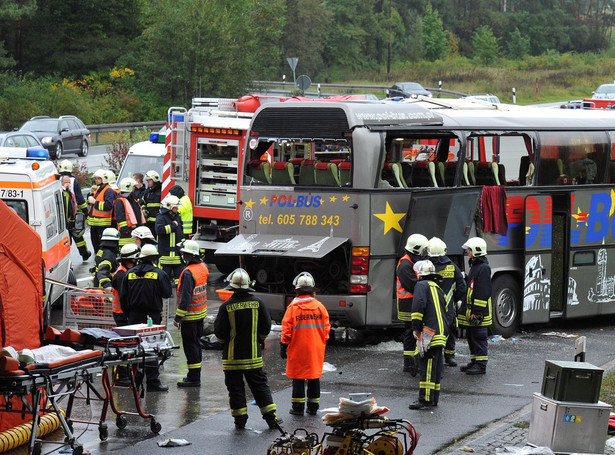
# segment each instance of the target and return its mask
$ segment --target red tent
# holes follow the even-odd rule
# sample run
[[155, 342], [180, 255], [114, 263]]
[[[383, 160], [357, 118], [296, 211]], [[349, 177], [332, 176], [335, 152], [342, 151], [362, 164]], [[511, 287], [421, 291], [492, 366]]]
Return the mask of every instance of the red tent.
[[[0, 216], [3, 226], [0, 230], [0, 342], [2, 347], [11, 346], [18, 350], [25, 348], [34, 349], [40, 347], [43, 330], [43, 286], [42, 245], [39, 235], [0, 199]], [[13, 427], [23, 422], [20, 414], [0, 413], [0, 431]], [[13, 409], [21, 409], [21, 402], [14, 397]]]

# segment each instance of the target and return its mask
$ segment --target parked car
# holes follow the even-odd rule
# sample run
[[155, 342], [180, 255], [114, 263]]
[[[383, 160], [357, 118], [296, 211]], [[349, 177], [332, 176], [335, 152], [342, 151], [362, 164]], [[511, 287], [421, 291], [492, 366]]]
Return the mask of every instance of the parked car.
[[31, 132], [39, 138], [42, 144], [49, 152], [51, 159], [60, 159], [64, 153], [76, 153], [82, 157], [87, 156], [91, 141], [89, 131], [81, 120], [74, 116], [70, 115], [66, 115], [55, 118], [47, 116], [39, 116], [33, 117], [22, 125], [19, 131]]
[[0, 148], [23, 148], [29, 150], [44, 150], [44, 148], [40, 141], [34, 134], [20, 131], [13, 131], [9, 132], [0, 132]]
[[469, 95], [463, 98], [479, 100], [484, 101], [489, 103], [498, 104], [500, 103], [500, 99], [495, 95], [489, 94], [476, 94], [472, 95]]
[[387, 96], [390, 98], [400, 97], [407, 98], [419, 95], [430, 97], [433, 97], [432, 93], [424, 88], [421, 84], [414, 82], [399, 82], [394, 84], [391, 88], [387, 89]]
[[602, 84], [593, 92], [592, 99], [615, 99], [615, 84]]

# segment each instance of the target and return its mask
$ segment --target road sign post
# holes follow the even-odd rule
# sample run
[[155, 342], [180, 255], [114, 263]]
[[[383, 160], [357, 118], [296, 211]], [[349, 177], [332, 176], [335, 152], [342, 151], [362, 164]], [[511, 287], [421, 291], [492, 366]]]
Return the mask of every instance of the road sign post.
[[298, 58], [296, 57], [291, 57], [286, 59], [293, 72], [293, 84], [296, 85], [296, 81], [295, 70], [298, 62]]

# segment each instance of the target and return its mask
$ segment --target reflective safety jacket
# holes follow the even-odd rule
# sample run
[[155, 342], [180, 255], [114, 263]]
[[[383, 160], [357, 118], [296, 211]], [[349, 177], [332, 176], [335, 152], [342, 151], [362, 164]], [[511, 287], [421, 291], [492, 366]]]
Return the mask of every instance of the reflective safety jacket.
[[193, 219], [193, 207], [190, 199], [187, 194], [180, 198], [180, 204], [178, 210], [183, 226], [183, 233], [185, 238], [189, 238], [192, 233]]
[[155, 223], [157, 217], [160, 210], [161, 202], [161, 185], [159, 182], [155, 182], [151, 188], [148, 187], [143, 195], [141, 206], [143, 207], [146, 217], [147, 222], [151, 223]]
[[120, 235], [120, 240], [119, 245], [122, 246], [126, 244], [134, 242], [131, 236], [132, 231], [135, 227], [145, 225], [146, 221], [145, 216], [138, 202], [130, 194], [122, 193], [117, 198], [114, 203], [113, 217]]
[[459, 268], [446, 256], [441, 256], [437, 257], [429, 257], [429, 259], [433, 264], [437, 273], [440, 277], [438, 284], [444, 292], [447, 308], [452, 304], [454, 309], [454, 303], [465, 298], [466, 294], [466, 284], [463, 276]]
[[331, 327], [328, 313], [324, 305], [311, 295], [300, 295], [295, 297], [287, 308], [282, 321], [281, 343], [288, 344], [286, 370], [286, 375], [292, 379], [315, 379], [320, 378], [322, 374], [326, 344]]
[[127, 270], [124, 265], [120, 265], [117, 269], [113, 276], [112, 281], [112, 312], [115, 313], [122, 314], [123, 312], [121, 308], [120, 299], [120, 293], [121, 285]]
[[205, 318], [207, 314], [207, 283], [209, 271], [206, 265], [202, 262], [188, 264], [180, 275], [177, 289], [178, 299], [178, 306], [175, 317], [175, 321], [180, 322], [184, 321], [199, 320]]
[[116, 195], [113, 189], [107, 184], [102, 184], [96, 191], [94, 195], [93, 195], [96, 201], [89, 209], [87, 221], [90, 226], [112, 226], [112, 217], [113, 207]]
[[417, 260], [420, 260], [420, 256], [408, 253], [407, 253], [398, 262], [396, 270], [396, 289], [397, 301], [398, 319], [402, 321], [411, 321], [412, 304], [413, 292], [418, 279], [414, 270], [414, 265]]
[[435, 333], [429, 345], [430, 348], [444, 346], [449, 332], [449, 328], [453, 320], [454, 312], [451, 312], [452, 308], [447, 312], [444, 294], [442, 290], [435, 282], [430, 279], [424, 279], [417, 282], [414, 291], [412, 319], [412, 330], [422, 332], [424, 326], [434, 330]]
[[491, 271], [487, 258], [483, 256], [470, 259], [470, 269], [466, 277], [467, 291], [467, 296], [458, 316], [459, 324], [463, 326], [470, 326], [470, 316], [474, 314], [482, 316], [482, 320], [478, 326], [489, 327], [492, 323], [491, 292], [492, 294]]
[[76, 209], [85, 213], [87, 213], [87, 204], [83, 195], [81, 186], [78, 180], [74, 177], [72, 173], [68, 172], [60, 172], [59, 175], [62, 176], [67, 175], [70, 179], [71, 183], [70, 190], [73, 194], [76, 200]]
[[95, 268], [93, 286], [105, 289], [111, 288], [112, 284], [112, 277], [118, 266], [117, 259], [118, 250], [115, 242], [107, 241], [101, 241], [101, 248], [97, 251], [95, 259]]
[[219, 341], [223, 343], [222, 366], [224, 371], [257, 369], [263, 367], [262, 346], [271, 329], [271, 319], [268, 311], [261, 300], [248, 292], [235, 291], [232, 297], [223, 304], [220, 308], [214, 324], [214, 332]]
[[74, 223], [77, 203], [74, 194], [69, 190], [62, 189], [62, 194], [64, 205], [64, 212], [65, 218], [67, 222], [67, 225], [69, 225], [69, 229], [73, 227], [69, 224]]
[[172, 286], [168, 275], [162, 270], [149, 263], [141, 263], [127, 271], [122, 282], [120, 289], [120, 300], [122, 311], [130, 318], [131, 313], [138, 313], [144, 315], [152, 315], [161, 313], [163, 308], [163, 299], [171, 297], [172, 293]]
[[181, 264], [181, 256], [177, 244], [183, 240], [183, 229], [181, 220], [178, 215], [168, 210], [163, 208], [158, 215], [156, 219], [155, 229], [155, 233], [158, 237], [158, 243], [159, 261], [161, 265], [166, 265]]

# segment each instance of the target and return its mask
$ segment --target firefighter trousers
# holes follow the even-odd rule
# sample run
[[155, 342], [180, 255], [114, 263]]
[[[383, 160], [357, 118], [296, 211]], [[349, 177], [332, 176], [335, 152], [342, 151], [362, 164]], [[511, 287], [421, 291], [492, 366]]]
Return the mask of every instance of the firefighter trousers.
[[419, 373], [420, 377], [419, 392], [419, 401], [429, 402], [432, 405], [438, 405], [440, 390], [440, 383], [444, 362], [442, 346], [429, 348], [424, 357], [419, 357]]
[[199, 319], [182, 322], [180, 327], [182, 340], [183, 350], [186, 357], [188, 370], [187, 379], [190, 381], [200, 382], [201, 375], [202, 353], [202, 349], [200, 343], [200, 339], [203, 335], [204, 329], [204, 319]]
[[455, 356], [456, 350], [456, 339], [454, 334], [453, 333], [449, 333], [444, 349], [444, 354], [445, 358], [452, 358]]
[[97, 253], [100, 247], [100, 240], [102, 236], [103, 231], [110, 226], [90, 226], [90, 234], [91, 242], [93, 247], [94, 253], [95, 254]]
[[469, 326], [467, 329], [467, 337], [471, 362], [479, 365], [484, 370], [486, 370], [488, 359], [488, 344], [487, 340], [488, 336], [488, 327], [480, 326]]
[[404, 325], [403, 346], [404, 352], [403, 350], [404, 357], [417, 355], [418, 353], [416, 344], [416, 340], [413, 333], [411, 321], [404, 321]]
[[268, 415], [275, 415], [276, 408], [267, 380], [266, 372], [261, 368], [246, 370], [224, 370], [225, 382], [229, 395], [229, 404], [231, 409], [231, 413], [235, 420], [244, 421], [248, 419], [247, 406], [245, 390], [244, 377], [248, 385], [264, 419]]
[[320, 401], [320, 378], [314, 379], [292, 379], [292, 407], [294, 410], [303, 411], [306, 403], [306, 395], [305, 384], [307, 380], [307, 410], [314, 411], [318, 410]]
[[162, 270], [169, 276], [173, 288], [176, 288], [181, 274], [186, 265], [183, 263], [179, 263], [177, 264], [161, 264]]
[[87, 248], [87, 245], [83, 235], [79, 236], [77, 236], [72, 232], [74, 231], [70, 231], [70, 235], [73, 241], [77, 247], [80, 254], [83, 260], [87, 260], [88, 257], [89, 259], [90, 254]]

